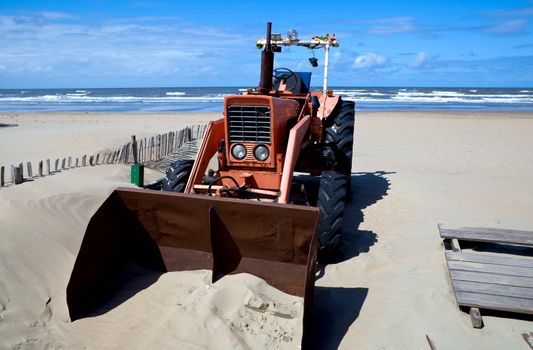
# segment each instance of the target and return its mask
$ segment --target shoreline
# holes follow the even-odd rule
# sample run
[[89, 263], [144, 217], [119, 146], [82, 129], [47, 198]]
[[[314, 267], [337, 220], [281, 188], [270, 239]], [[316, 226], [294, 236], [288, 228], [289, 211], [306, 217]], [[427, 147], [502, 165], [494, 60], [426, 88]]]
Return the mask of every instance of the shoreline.
[[[126, 115], [128, 114], [135, 115], [196, 115], [223, 114], [223, 110], [219, 111], [0, 111], [0, 118], [5, 117], [31, 115], [37, 114], [50, 115], [82, 115], [86, 116], [97, 115]], [[377, 110], [357, 109], [356, 103], [356, 113], [369, 114], [385, 114], [389, 113], [398, 114], [417, 114], [424, 113], [448, 115], [457, 114], [467, 115], [482, 114], [513, 114], [517, 115], [524, 114], [533, 116], [533, 108], [529, 110], [511, 110], [489, 109], [472, 110], [452, 109], [447, 110], [437, 109], [403, 109]]]

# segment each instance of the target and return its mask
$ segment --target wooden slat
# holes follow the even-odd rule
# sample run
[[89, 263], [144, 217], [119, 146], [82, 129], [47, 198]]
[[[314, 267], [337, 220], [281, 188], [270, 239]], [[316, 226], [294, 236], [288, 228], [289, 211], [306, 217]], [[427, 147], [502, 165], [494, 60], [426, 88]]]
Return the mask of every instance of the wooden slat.
[[468, 271], [450, 270], [450, 275], [453, 282], [457, 280], [490, 283], [500, 285], [505, 285], [523, 287], [533, 288], [533, 278], [528, 277], [510, 276]]
[[483, 327], [483, 320], [479, 309], [474, 307], [471, 307], [469, 313], [471, 321], [473, 327], [479, 329]]
[[529, 332], [529, 334], [525, 333], [521, 333], [522, 337], [527, 344], [528, 344], [531, 349], [533, 349], [533, 332]]
[[499, 296], [468, 292], [456, 291], [457, 303], [460, 305], [505, 311], [533, 314], [533, 300], [529, 299], [524, 299], [511, 297]]
[[460, 240], [489, 242], [498, 243], [505, 243], [529, 246], [533, 246], [533, 232], [529, 231], [486, 228], [470, 228], [450, 229], [439, 226], [440, 234], [442, 238], [451, 239], [456, 238]]
[[502, 265], [522, 267], [528, 267], [533, 268], [533, 258], [527, 257], [512, 256], [507, 254], [493, 253], [469, 252], [462, 251], [461, 253], [458, 253], [450, 251], [446, 251], [445, 253], [447, 260], [481, 263], [493, 264]]
[[448, 261], [448, 266], [450, 270], [455, 270], [472, 271], [488, 273], [494, 274], [516, 276], [529, 277], [533, 277], [533, 269], [525, 267], [505, 266], [492, 264], [474, 263], [470, 262], [454, 261]]
[[451, 241], [451, 245], [454, 252], [461, 252], [461, 248], [458, 239], [454, 238]]
[[486, 283], [478, 282], [462, 281], [452, 280], [455, 291], [471, 292], [476, 293], [493, 295], [506, 296], [520, 298], [529, 299], [533, 300], [533, 288], [510, 286], [501, 285]]

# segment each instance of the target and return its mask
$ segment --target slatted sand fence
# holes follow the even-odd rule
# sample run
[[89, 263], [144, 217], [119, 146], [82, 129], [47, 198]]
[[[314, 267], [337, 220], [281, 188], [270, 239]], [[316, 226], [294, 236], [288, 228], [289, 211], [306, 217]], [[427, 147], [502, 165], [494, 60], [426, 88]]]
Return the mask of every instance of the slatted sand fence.
[[206, 125], [197, 125], [197, 126], [186, 128], [181, 137], [180, 135], [179, 147], [163, 155], [160, 159], [148, 160], [142, 162], [146, 167], [164, 173], [171, 163], [177, 160], [186, 159], [195, 159], [202, 138], [205, 131]]
[[457, 303], [461, 307], [469, 308], [473, 327], [480, 329], [483, 325], [480, 309], [485, 309], [533, 315], [533, 231], [527, 231], [489, 228], [447, 228], [439, 225], [440, 236], [445, 240], [445, 255]]
[[0, 166], [0, 187], [14, 185], [75, 168], [108, 164], [128, 164], [139, 163], [144, 164], [148, 167], [164, 172], [166, 168], [173, 160], [186, 158], [191, 160], [195, 157], [199, 140], [203, 137], [206, 125], [194, 125], [182, 129], [137, 140], [133, 135], [131, 141], [111, 151], [86, 154], [77, 157], [71, 156], [59, 158], [53, 158], [39, 161], [35, 169], [30, 162], [26, 162], [26, 174], [23, 169], [25, 164], [21, 163], [17, 166]]

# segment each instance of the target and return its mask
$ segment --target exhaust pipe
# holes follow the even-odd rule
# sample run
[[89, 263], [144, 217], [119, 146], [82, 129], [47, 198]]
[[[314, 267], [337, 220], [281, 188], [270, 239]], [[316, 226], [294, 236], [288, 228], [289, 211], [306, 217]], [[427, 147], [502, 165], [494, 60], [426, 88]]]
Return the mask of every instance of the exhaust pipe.
[[261, 94], [268, 94], [272, 89], [272, 81], [274, 58], [274, 53], [272, 49], [271, 42], [271, 31], [272, 23], [267, 21], [266, 44], [261, 56], [261, 64], [260, 83], [258, 89]]

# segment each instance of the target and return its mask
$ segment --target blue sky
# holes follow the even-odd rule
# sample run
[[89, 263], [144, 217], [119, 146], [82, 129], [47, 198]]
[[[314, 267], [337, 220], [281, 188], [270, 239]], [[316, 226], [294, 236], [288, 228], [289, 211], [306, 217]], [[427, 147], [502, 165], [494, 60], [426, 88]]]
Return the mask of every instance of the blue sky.
[[[273, 31], [285, 34], [289, 28], [297, 29], [302, 39], [334, 32], [342, 45], [331, 52], [330, 84], [334, 86], [404, 86], [533, 87], [533, 1], [506, 0], [388, 1], [247, 1], [180, 1], [158, 0], [107, 1], [103, 0], [51, 1], [0, 0], [0, 88], [225, 86], [256, 86], [259, 78], [260, 51], [255, 48], [255, 39], [264, 36], [266, 21], [273, 21]], [[321, 85], [322, 66], [312, 69], [307, 59], [313, 54], [305, 48], [290, 48], [277, 55], [275, 65], [299, 71], [313, 71], [313, 85]], [[323, 63], [323, 51], [317, 50], [315, 56]]]

